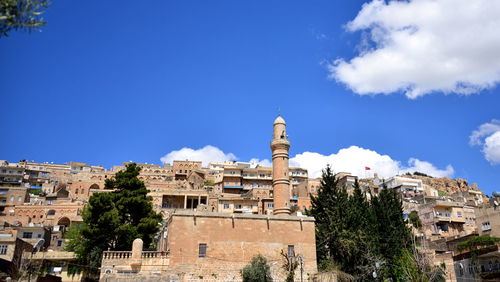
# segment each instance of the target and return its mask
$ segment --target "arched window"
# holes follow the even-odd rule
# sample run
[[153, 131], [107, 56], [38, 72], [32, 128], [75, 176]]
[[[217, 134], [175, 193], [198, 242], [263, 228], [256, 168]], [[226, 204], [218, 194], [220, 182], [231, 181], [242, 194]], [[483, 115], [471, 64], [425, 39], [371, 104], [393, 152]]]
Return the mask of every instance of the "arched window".
[[54, 210], [49, 210], [47, 213], [47, 215], [55, 215], [56, 211]]

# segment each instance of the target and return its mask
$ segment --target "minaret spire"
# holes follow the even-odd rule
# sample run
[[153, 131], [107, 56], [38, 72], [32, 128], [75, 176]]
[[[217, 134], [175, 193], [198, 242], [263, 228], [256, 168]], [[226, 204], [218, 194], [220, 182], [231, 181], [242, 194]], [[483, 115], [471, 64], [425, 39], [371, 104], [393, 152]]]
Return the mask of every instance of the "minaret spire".
[[290, 190], [289, 167], [289, 152], [290, 144], [286, 132], [286, 122], [281, 116], [278, 109], [278, 116], [274, 122], [273, 140], [271, 142], [273, 169], [273, 184], [274, 206], [274, 215], [290, 215]]

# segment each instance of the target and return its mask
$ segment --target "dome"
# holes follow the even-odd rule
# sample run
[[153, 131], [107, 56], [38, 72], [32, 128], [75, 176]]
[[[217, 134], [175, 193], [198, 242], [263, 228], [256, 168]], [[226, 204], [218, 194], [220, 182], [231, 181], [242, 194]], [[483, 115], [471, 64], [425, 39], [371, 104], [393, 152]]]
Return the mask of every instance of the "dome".
[[286, 123], [284, 119], [280, 116], [279, 116], [275, 119], [274, 124], [285, 124], [286, 126]]

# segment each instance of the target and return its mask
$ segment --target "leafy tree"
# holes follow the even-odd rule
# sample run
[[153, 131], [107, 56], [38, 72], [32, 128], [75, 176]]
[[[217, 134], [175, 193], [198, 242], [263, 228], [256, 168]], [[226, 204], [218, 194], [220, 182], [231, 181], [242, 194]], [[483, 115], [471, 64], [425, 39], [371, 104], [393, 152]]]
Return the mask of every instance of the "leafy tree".
[[418, 212], [414, 211], [413, 211], [409, 214], [409, 220], [412, 225], [417, 229], [420, 229], [422, 227], [422, 223], [419, 216], [418, 217]]
[[401, 273], [400, 280], [406, 281], [421, 282], [438, 282], [445, 281], [445, 273], [444, 269], [440, 266], [433, 265], [433, 260], [424, 253], [419, 252], [414, 246], [413, 251], [407, 249], [403, 249], [402, 254], [400, 258], [397, 262], [399, 268]]
[[46, 23], [42, 17], [43, 10], [47, 8], [49, 4], [49, 0], [0, 0], [0, 37], [4, 36], [8, 36], [8, 33], [13, 30], [22, 30], [30, 32], [34, 30], [39, 30], [41, 26], [45, 25]]
[[[457, 243], [457, 247], [458, 251], [465, 251], [470, 252], [470, 256], [471, 256], [470, 260], [472, 265], [477, 265], [477, 259], [481, 251], [487, 248], [495, 245], [500, 243], [500, 237], [486, 236], [474, 236], [458, 244]], [[474, 272], [474, 276], [478, 273]]]
[[433, 178], [433, 177], [427, 174], [420, 172], [416, 171], [412, 174], [414, 175], [426, 177]]
[[290, 256], [283, 251], [285, 250], [281, 250], [281, 253], [280, 253], [283, 258], [283, 262], [282, 266], [283, 270], [287, 273], [286, 282], [294, 282], [295, 280], [295, 272], [300, 263], [299, 261], [299, 257], [295, 256]]
[[137, 178], [141, 169], [134, 162], [126, 166], [125, 170], [116, 173], [114, 178], [106, 180], [105, 185], [107, 189], [113, 189], [115, 191], [92, 194], [82, 213], [84, 223], [79, 226], [72, 227], [66, 236], [70, 239], [66, 249], [71, 251], [75, 251], [81, 265], [88, 265], [87, 271], [91, 272], [100, 266], [102, 253], [105, 250], [130, 250], [133, 240], [140, 237], [144, 242], [145, 248], [150, 245], [154, 236], [158, 231], [162, 216], [153, 210], [151, 197], [147, 196], [147, 190], [144, 183]]
[[270, 266], [267, 264], [267, 259], [263, 256], [259, 254], [252, 258], [250, 264], [246, 266], [241, 270], [241, 274], [244, 282], [272, 282], [273, 280], [271, 276], [270, 270]]

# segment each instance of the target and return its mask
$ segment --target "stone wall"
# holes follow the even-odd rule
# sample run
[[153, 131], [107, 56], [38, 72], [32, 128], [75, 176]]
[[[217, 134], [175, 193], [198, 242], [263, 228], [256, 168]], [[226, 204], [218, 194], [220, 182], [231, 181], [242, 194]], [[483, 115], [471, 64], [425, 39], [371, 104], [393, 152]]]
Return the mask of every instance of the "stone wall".
[[[170, 219], [168, 227], [167, 252], [142, 252], [141, 259], [133, 252], [105, 252], [102, 265], [101, 280], [108, 281], [241, 281], [240, 271], [256, 254], [261, 254], [267, 258], [274, 281], [284, 281], [286, 273], [281, 269], [284, 260], [280, 253], [282, 249], [287, 254], [289, 246], [293, 246], [296, 258], [302, 257], [303, 265], [296, 270], [296, 281], [306, 281], [317, 272], [314, 219], [309, 217], [252, 215], [237, 215], [216, 213], [185, 211], [177, 211]], [[200, 256], [200, 244], [206, 244], [206, 254]]]

